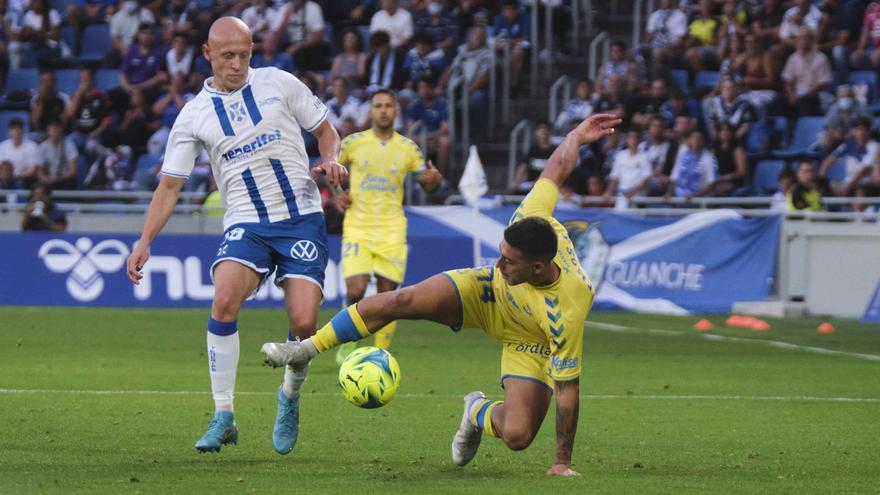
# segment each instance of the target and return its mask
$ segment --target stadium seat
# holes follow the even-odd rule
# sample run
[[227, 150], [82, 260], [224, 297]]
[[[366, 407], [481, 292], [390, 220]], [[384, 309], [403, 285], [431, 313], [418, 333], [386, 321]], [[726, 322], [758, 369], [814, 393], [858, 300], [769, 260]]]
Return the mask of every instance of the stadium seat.
[[96, 63], [100, 62], [104, 59], [105, 55], [112, 47], [109, 26], [108, 24], [95, 24], [86, 26], [83, 32], [82, 47], [77, 61], [84, 63]]
[[872, 71], [854, 71], [849, 74], [849, 83], [854, 86], [861, 84], [867, 85], [868, 89], [868, 102], [878, 99], [878, 81], [876, 72]]
[[369, 52], [370, 48], [369, 40], [370, 36], [369, 26], [358, 26], [357, 28], [360, 35], [362, 39], [364, 45], [363, 49], [365, 52]]
[[73, 53], [77, 53], [76, 33], [74, 28], [71, 26], [63, 26], [61, 29], [61, 36], [62, 40]]
[[697, 73], [695, 81], [695, 88], [700, 89], [711, 89], [715, 87], [718, 83], [720, 79], [720, 73], [717, 71], [702, 71]]
[[8, 74], [4, 91], [6, 95], [15, 91], [24, 90], [34, 93], [39, 86], [39, 71], [35, 68], [22, 68], [18, 69], [10, 70]]
[[99, 69], [95, 74], [95, 85], [99, 88], [105, 91], [108, 91], [119, 86], [119, 70], [113, 69]]
[[801, 117], [797, 122], [790, 144], [787, 148], [772, 152], [773, 158], [791, 159], [802, 157], [816, 157], [817, 155], [813, 149], [814, 145], [818, 142], [820, 135], [824, 129], [824, 117]]
[[56, 89], [60, 92], [72, 97], [75, 93], [79, 86], [79, 70], [73, 69], [65, 69], [63, 70], [56, 70], [54, 74], [56, 81]]
[[680, 91], [685, 92], [689, 91], [688, 72], [687, 70], [671, 70], [670, 74], [676, 88]]
[[771, 195], [778, 190], [778, 179], [779, 175], [785, 167], [785, 162], [780, 160], [760, 160], [755, 166], [753, 177], [753, 194], [760, 196], [764, 196]]
[[27, 133], [30, 129], [30, 117], [28, 112], [22, 111], [0, 111], [0, 141], [6, 140], [8, 137], [8, 122], [14, 118], [20, 118], [24, 123], [24, 128]]

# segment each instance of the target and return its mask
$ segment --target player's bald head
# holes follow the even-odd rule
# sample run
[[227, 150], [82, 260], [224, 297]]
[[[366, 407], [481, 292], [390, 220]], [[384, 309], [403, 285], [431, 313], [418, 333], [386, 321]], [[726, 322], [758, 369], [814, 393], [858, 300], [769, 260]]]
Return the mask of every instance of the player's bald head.
[[243, 21], [235, 17], [229, 16], [219, 18], [213, 23], [208, 34], [208, 44], [212, 46], [233, 42], [253, 43], [251, 30]]

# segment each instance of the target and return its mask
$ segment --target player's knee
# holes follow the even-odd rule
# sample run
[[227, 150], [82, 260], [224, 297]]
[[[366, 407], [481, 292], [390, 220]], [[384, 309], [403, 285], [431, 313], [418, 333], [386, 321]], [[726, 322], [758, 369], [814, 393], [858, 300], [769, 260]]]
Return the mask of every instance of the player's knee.
[[302, 337], [314, 334], [316, 327], [316, 315], [300, 314], [288, 314], [289, 326], [291, 331], [294, 335]]
[[357, 283], [347, 284], [346, 296], [349, 301], [360, 301], [364, 297], [366, 290], [366, 284]]
[[503, 436], [504, 443], [512, 450], [517, 451], [526, 449], [532, 442], [536, 433], [532, 428], [522, 425], [505, 425]]
[[212, 307], [212, 311], [216, 317], [219, 317], [226, 321], [231, 318], [237, 317], [241, 302], [233, 290], [230, 289], [216, 288]]

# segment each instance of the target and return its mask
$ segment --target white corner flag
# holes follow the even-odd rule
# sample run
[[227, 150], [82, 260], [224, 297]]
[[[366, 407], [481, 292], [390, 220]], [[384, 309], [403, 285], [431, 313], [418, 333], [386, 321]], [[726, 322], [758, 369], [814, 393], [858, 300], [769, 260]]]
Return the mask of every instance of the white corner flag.
[[481, 245], [478, 226], [480, 214], [479, 211], [479, 198], [488, 191], [488, 186], [484, 169], [478, 154], [476, 145], [470, 145], [469, 154], [463, 174], [458, 185], [459, 190], [463, 196], [466, 203], [472, 207], [474, 213], [472, 229], [474, 267], [481, 265]]

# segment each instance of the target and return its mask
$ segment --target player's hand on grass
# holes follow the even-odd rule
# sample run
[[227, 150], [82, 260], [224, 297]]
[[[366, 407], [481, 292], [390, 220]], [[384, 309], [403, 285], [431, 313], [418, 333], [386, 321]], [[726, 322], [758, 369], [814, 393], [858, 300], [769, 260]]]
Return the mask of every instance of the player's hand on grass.
[[127, 273], [130, 280], [137, 286], [143, 277], [142, 268], [150, 257], [149, 248], [141, 243], [138, 243], [127, 260]]
[[563, 464], [555, 464], [545, 473], [549, 476], [572, 477], [576, 476], [580, 476], [580, 474], [572, 470], [569, 465]]
[[329, 183], [333, 186], [341, 185], [342, 181], [348, 176], [348, 170], [343, 166], [335, 161], [329, 162], [325, 161], [311, 169], [315, 173], [324, 175]]
[[619, 117], [611, 114], [596, 114], [581, 122], [571, 133], [580, 145], [590, 144], [614, 133], [614, 127], [620, 124], [622, 121]]

